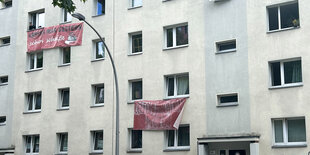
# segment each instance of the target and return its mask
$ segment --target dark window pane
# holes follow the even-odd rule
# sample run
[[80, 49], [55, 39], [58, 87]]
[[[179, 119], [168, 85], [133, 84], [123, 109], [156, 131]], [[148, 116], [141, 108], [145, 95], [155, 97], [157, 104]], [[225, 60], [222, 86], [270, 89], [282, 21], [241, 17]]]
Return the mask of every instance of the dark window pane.
[[297, 120], [287, 120], [288, 132], [288, 142], [305, 142], [306, 140], [306, 134], [305, 125], [305, 121], [304, 119], [301, 119]]
[[182, 95], [189, 94], [189, 81], [188, 76], [180, 76], [178, 77], [177, 78], [177, 95]]
[[131, 148], [142, 148], [142, 130], [132, 130], [131, 146]]
[[132, 38], [132, 53], [142, 52], [142, 34], [136, 34], [138, 35], [133, 35]]
[[283, 142], [284, 142], [283, 139], [283, 124], [282, 120], [274, 120], [274, 124], [275, 140], [276, 143]]
[[[299, 19], [298, 7], [298, 3], [293, 3], [295, 4], [292, 4], [280, 6], [280, 10], [281, 16], [280, 14], [281, 20], [281, 28], [289, 28], [287, 27], [299, 26]], [[296, 21], [293, 23], [294, 19]], [[298, 22], [296, 26], [296, 22]], [[295, 23], [295, 25], [294, 24]]]
[[302, 75], [301, 62], [300, 60], [298, 61], [284, 62], [284, 76], [285, 84], [289, 83], [293, 83], [302, 82]]
[[104, 103], [104, 86], [97, 86], [95, 87], [96, 91], [96, 104], [100, 103]]
[[227, 50], [236, 49], [236, 41], [229, 41], [231, 42], [219, 43], [218, 44], [218, 51], [222, 51]]
[[41, 109], [41, 93], [37, 93], [36, 95], [36, 99], [34, 100], [36, 100], [35, 105], [35, 110]]
[[6, 121], [6, 116], [1, 116], [0, 119], [0, 123], [5, 123]]
[[174, 78], [173, 77], [169, 77], [167, 78], [168, 92], [168, 96], [174, 96]]
[[59, 135], [60, 137], [60, 151], [68, 151], [68, 134], [61, 134]]
[[132, 100], [142, 99], [142, 81], [135, 81], [137, 82], [132, 82]]
[[228, 96], [221, 96], [220, 99], [220, 103], [225, 103], [238, 102], [238, 96], [236, 95], [232, 95]]
[[6, 38], [2, 39], [3, 44], [9, 44], [10, 42], [10, 38]]
[[37, 53], [37, 68], [42, 68], [43, 66], [43, 52], [39, 52], [41, 53]]
[[179, 127], [178, 134], [178, 146], [189, 146], [190, 133], [189, 132], [189, 126], [185, 126], [187, 127]]
[[68, 107], [69, 105], [69, 90], [62, 90], [62, 107]]
[[268, 8], [269, 24], [269, 29], [270, 31], [279, 29], [278, 18], [278, 7], [274, 7], [272, 8]]
[[4, 2], [5, 7], [8, 8], [6, 7], [11, 7], [12, 5], [12, 1], [8, 1]]
[[186, 26], [179, 26], [181, 27], [176, 27], [176, 44], [177, 46], [182, 45], [188, 44], [188, 27]]
[[169, 130], [168, 133], [168, 147], [173, 147], [174, 145], [175, 135], [175, 131], [173, 130]]
[[31, 151], [31, 136], [26, 136], [25, 140], [26, 138], [26, 153], [30, 153]]
[[103, 58], [104, 58], [104, 47], [103, 42], [99, 41], [101, 42], [96, 42], [96, 59]]
[[71, 58], [71, 48], [69, 47], [65, 47], [67, 48], [63, 48], [63, 64], [70, 63], [71, 59], [70, 56]]
[[33, 110], [33, 94], [28, 94], [28, 110]]
[[94, 138], [95, 143], [94, 146], [94, 150], [103, 150], [103, 131], [98, 131], [94, 132], [94, 137], [95, 139]]
[[100, 15], [105, 13], [105, 1], [103, 0], [98, 0], [97, 5], [97, 15]]
[[33, 146], [33, 153], [38, 153], [39, 151], [39, 136], [33, 136], [32, 138], [34, 139]]
[[35, 61], [35, 56], [36, 55], [32, 54], [30, 56], [30, 69], [34, 69]]
[[275, 63], [271, 63], [271, 74], [272, 82], [272, 86], [276, 86], [281, 85], [281, 77], [280, 66], [280, 62], [273, 62]]
[[8, 77], [7, 76], [5, 77], [0, 77], [0, 84], [3, 83], [7, 83], [8, 81]]
[[166, 30], [167, 36], [166, 35], [167, 38], [167, 47], [172, 47], [173, 45], [173, 29], [171, 28], [172, 29], [168, 29]]

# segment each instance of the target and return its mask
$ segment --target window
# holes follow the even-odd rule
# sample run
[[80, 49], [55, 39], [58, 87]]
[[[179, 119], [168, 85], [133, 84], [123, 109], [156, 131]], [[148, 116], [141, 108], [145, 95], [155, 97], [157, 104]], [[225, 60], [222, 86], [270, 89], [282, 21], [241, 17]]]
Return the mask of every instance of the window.
[[130, 129], [128, 130], [129, 132], [129, 150], [141, 150], [142, 148], [142, 130], [136, 130]]
[[185, 125], [187, 126], [180, 126], [178, 130], [170, 130], [166, 131], [166, 145], [167, 149], [171, 149], [180, 148], [189, 149], [190, 143], [190, 130], [189, 125]]
[[43, 52], [38, 52], [34, 53], [28, 53], [28, 57], [29, 69], [32, 70], [39, 69], [43, 67]]
[[3, 0], [5, 1], [1, 2], [2, 4], [2, 8], [5, 8], [12, 7], [12, 0]]
[[72, 16], [71, 15], [67, 10], [63, 9], [62, 8], [63, 18], [63, 22], [71, 22], [72, 20]]
[[98, 40], [97, 40], [95, 41], [94, 42], [95, 49], [94, 52], [94, 57], [93, 55], [94, 60], [99, 60], [104, 59], [105, 55], [104, 45], [102, 41]]
[[7, 45], [11, 44], [10, 43], [10, 37], [2, 37], [4, 38], [0, 38], [0, 46]]
[[29, 30], [37, 29], [45, 26], [45, 15], [44, 10], [39, 10], [41, 11], [37, 11], [29, 13], [30, 18], [29, 21]]
[[61, 49], [61, 63], [62, 65], [69, 64], [70, 64], [71, 60], [71, 47], [65, 47]]
[[131, 55], [135, 54], [142, 53], [143, 48], [141, 47], [143, 47], [142, 44], [142, 32], [137, 32], [135, 33], [129, 34], [130, 38], [130, 54], [133, 54]]
[[271, 80], [271, 86], [275, 87], [278, 86], [287, 86], [300, 85], [302, 82], [302, 71], [301, 62], [300, 58], [298, 59], [294, 59], [281, 61], [271, 62], [270, 61]]
[[138, 100], [142, 99], [142, 94], [143, 96], [142, 89], [142, 81], [141, 79], [139, 80], [135, 80], [129, 81], [129, 86], [130, 90], [129, 93], [130, 91], [129, 95], [130, 101]]
[[58, 147], [57, 151], [58, 153], [62, 153], [66, 154], [68, 151], [68, 133], [58, 133], [57, 135], [58, 143]]
[[69, 109], [69, 104], [70, 92], [69, 88], [64, 88], [66, 89], [59, 89], [60, 101], [59, 108], [62, 109]]
[[6, 116], [0, 116], [0, 126], [2, 126], [6, 124]]
[[228, 40], [230, 41], [217, 42], [216, 45], [217, 49], [217, 53], [221, 53], [232, 52], [236, 51], [236, 40]]
[[96, 0], [97, 4], [96, 2], [96, 15], [101, 15], [105, 14], [105, 0]]
[[280, 119], [273, 119], [272, 121], [273, 125], [274, 137], [274, 145], [302, 145], [306, 144], [306, 135], [305, 118], [284, 118]]
[[91, 147], [92, 152], [103, 152], [103, 130], [99, 130], [97, 131], [91, 131], [92, 140]]
[[188, 27], [187, 23], [185, 24], [183, 24], [175, 26], [171, 26], [164, 28], [165, 34], [165, 48], [169, 48], [183, 46], [188, 44]]
[[4, 76], [0, 77], [0, 85], [4, 85], [8, 83], [8, 76]]
[[94, 104], [95, 106], [98, 105], [103, 105], [104, 103], [104, 84], [97, 84], [99, 85], [95, 85], [91, 86], [93, 87]]
[[133, 8], [142, 6], [142, 0], [130, 0], [130, 8]]
[[40, 139], [39, 135], [26, 135], [28, 136], [24, 136], [25, 142], [25, 151], [26, 155], [32, 155], [37, 154], [35, 155], [39, 154], [39, 143]]
[[177, 75], [167, 76], [166, 79], [166, 90], [167, 90], [166, 94], [168, 98], [171, 97], [179, 97], [188, 96], [189, 94], [189, 78], [188, 74], [179, 74], [181, 75]]
[[274, 6], [267, 7], [268, 15], [269, 27], [269, 31], [280, 30], [294, 27], [298, 27], [300, 23], [299, 22], [299, 14], [298, 1], [294, 1], [294, 2], [282, 4]]
[[233, 105], [237, 105], [238, 103], [238, 94], [236, 93], [232, 93], [234, 94], [225, 94], [217, 95], [218, 102], [218, 106], [224, 106]]
[[26, 112], [32, 112], [41, 111], [41, 107], [42, 93], [40, 92], [35, 92], [33, 93], [27, 93], [26, 96], [27, 100], [26, 107]]

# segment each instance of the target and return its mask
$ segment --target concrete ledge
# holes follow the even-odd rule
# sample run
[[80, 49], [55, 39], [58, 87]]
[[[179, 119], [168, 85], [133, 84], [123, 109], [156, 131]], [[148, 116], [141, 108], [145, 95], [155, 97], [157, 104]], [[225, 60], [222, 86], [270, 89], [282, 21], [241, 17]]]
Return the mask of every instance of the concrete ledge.
[[142, 153], [142, 149], [137, 150], [131, 149], [126, 151], [128, 152], [126, 153]]
[[184, 151], [190, 151], [190, 147], [186, 148], [167, 148], [162, 151], [164, 152], [171, 152]]
[[295, 145], [297, 144], [293, 145], [295, 144], [289, 144], [285, 145], [273, 145], [272, 148], [296, 148], [303, 147], [307, 147], [307, 144], [301, 144]]

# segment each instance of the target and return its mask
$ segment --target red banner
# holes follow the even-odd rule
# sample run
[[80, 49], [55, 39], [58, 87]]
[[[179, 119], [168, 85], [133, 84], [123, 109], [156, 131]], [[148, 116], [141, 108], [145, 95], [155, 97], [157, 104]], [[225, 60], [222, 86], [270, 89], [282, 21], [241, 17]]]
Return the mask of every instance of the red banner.
[[66, 47], [80, 45], [82, 44], [83, 24], [84, 23], [71, 23], [73, 24], [68, 24], [60, 25], [49, 27], [43, 27], [45, 28], [29, 31], [27, 34], [27, 50], [28, 52], [41, 50], [45, 49], [49, 49], [57, 47]]
[[186, 98], [177, 98], [179, 99], [161, 100], [157, 100], [149, 101], [151, 100], [139, 101], [135, 101], [134, 116], [134, 130], [173, 130], [178, 129], [181, 119], [184, 107], [185, 101], [186, 103]]

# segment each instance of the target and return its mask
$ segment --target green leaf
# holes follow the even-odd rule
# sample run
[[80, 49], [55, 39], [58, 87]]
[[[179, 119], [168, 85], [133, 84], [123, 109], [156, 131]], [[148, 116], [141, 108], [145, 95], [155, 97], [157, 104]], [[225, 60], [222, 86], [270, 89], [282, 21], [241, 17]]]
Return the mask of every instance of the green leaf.
[[[54, 7], [58, 6], [57, 7], [65, 9], [66, 11], [70, 13], [74, 12], [76, 8], [75, 3], [71, 0], [52, 0], [52, 3]], [[87, 0], [80, 0], [80, 1], [85, 3]], [[1, 1], [3, 0], [0, 0]]]

